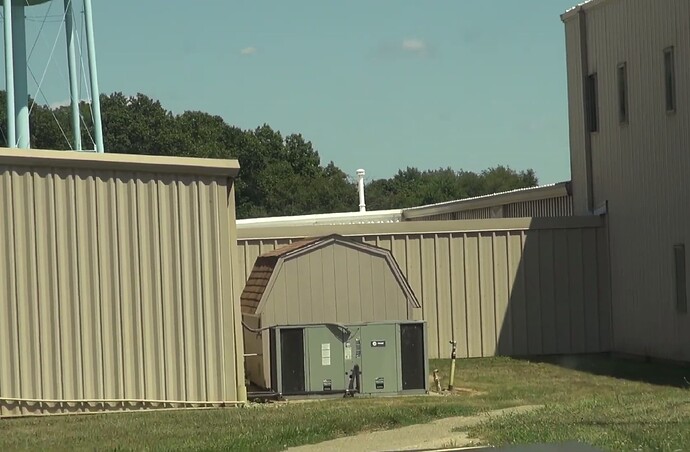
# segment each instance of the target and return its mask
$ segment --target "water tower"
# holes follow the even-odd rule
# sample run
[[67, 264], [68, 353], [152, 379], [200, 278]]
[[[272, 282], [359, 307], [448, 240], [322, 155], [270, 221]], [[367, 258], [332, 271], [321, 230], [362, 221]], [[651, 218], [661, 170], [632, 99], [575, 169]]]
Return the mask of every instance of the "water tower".
[[[27, 72], [28, 67], [26, 37], [26, 17], [25, 12], [27, 8], [52, 1], [57, 3], [61, 0], [3, 0], [5, 72], [7, 99], [7, 147], [30, 149], [29, 111], [28, 98], [29, 98]], [[79, 100], [79, 77], [76, 44], [74, 5], [77, 1], [83, 1], [84, 17], [93, 114], [95, 151], [104, 153], [103, 144], [98, 84], [97, 79], [91, 0], [64, 0], [63, 19], [66, 33], [67, 57], [69, 69], [70, 101], [73, 138], [72, 150], [82, 150], [81, 139]]]

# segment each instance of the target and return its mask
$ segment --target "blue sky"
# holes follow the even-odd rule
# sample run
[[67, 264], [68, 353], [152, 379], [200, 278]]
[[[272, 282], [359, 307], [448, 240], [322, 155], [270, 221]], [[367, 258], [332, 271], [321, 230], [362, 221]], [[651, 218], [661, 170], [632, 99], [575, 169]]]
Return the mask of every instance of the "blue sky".
[[[220, 115], [229, 123], [248, 129], [266, 123], [284, 133], [298, 132], [313, 143], [325, 163], [331, 160], [352, 176], [359, 167], [367, 169], [367, 179], [392, 176], [400, 167], [413, 166], [423, 169], [446, 167], [478, 171], [502, 163], [517, 169], [534, 168], [542, 184], [569, 179], [566, 81], [564, 31], [559, 15], [578, 1], [574, 0], [375, 0], [302, 0], [284, 1], [242, 0], [117, 0], [93, 0], [101, 93], [119, 91], [129, 94], [141, 92], [160, 100], [165, 107], [176, 112], [192, 109]], [[57, 27], [62, 1], [28, 9], [28, 46], [37, 43], [29, 65], [38, 79], [46, 71], [40, 103], [63, 103], [68, 97], [64, 36]], [[30, 79], [30, 93], [36, 97], [36, 84]], [[46, 68], [54, 42], [56, 51]], [[44, 14], [49, 16], [39, 35]]]

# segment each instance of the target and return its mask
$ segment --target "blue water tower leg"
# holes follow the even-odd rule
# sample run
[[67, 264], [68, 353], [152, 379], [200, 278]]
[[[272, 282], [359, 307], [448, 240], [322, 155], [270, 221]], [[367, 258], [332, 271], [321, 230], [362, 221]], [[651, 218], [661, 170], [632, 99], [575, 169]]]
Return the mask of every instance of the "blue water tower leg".
[[98, 79], [96, 65], [96, 53], [93, 26], [93, 18], [91, 0], [84, 0], [85, 22], [87, 37], [87, 42], [88, 56], [92, 101], [94, 132], [97, 152], [104, 153], [104, 148], [101, 117], [100, 100], [100, 94], [98, 84]]
[[28, 149], [30, 146], [30, 139], [29, 118], [27, 68], [26, 35], [25, 28], [25, 6], [21, 3], [14, 3], [12, 7], [12, 30], [14, 61], [13, 67], [14, 75], [14, 85], [15, 91], [14, 96], [17, 148]]
[[5, 65], [6, 92], [7, 130], [7, 142], [6, 146], [12, 148], [16, 147], [15, 109], [14, 108], [15, 101], [14, 84], [14, 67], [12, 21], [13, 16], [12, 11], [12, 0], [3, 0], [4, 26], [4, 43]]
[[82, 151], [80, 123], [79, 97], [79, 77], [75, 46], [74, 20], [72, 4], [73, 0], [64, 0], [65, 16], [65, 28], [67, 44], [67, 51], [69, 75], [71, 106], [71, 118], [73, 137], [73, 149], [77, 151]]

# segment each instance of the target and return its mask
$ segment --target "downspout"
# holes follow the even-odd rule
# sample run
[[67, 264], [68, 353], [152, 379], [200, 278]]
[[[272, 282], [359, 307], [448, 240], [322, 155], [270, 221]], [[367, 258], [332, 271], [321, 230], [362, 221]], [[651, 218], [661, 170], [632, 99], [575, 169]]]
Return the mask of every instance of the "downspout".
[[590, 214], [594, 211], [593, 175], [592, 162], [592, 144], [591, 133], [589, 126], [591, 120], [587, 103], [589, 96], [588, 89], [589, 87], [587, 82], [589, 74], [587, 27], [586, 14], [583, 6], [578, 6], [578, 17], [580, 44], [580, 56], [582, 75], [582, 88], [584, 113], [583, 117], [584, 121], [584, 147], [587, 209]]

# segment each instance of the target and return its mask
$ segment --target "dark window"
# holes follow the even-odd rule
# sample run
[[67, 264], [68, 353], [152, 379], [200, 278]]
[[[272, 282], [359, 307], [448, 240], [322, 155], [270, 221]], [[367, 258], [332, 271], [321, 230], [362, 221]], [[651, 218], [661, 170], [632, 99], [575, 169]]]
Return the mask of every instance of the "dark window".
[[598, 132], [598, 104], [597, 81], [597, 74], [595, 73], [587, 76], [586, 92], [587, 106], [586, 104], [587, 114], [588, 132]]
[[619, 64], [617, 69], [618, 89], [618, 98], [619, 120], [621, 124], [628, 124], [628, 92], [627, 71], [627, 67], [626, 63]]
[[675, 72], [674, 49], [672, 46], [664, 50], [664, 66], [665, 88], [665, 94], [666, 112], [674, 112], [676, 109], [675, 88]]
[[686, 274], [685, 251], [684, 244], [674, 245], [675, 274], [676, 296], [676, 303], [677, 311], [681, 313], [687, 313], [687, 303], [686, 280]]

